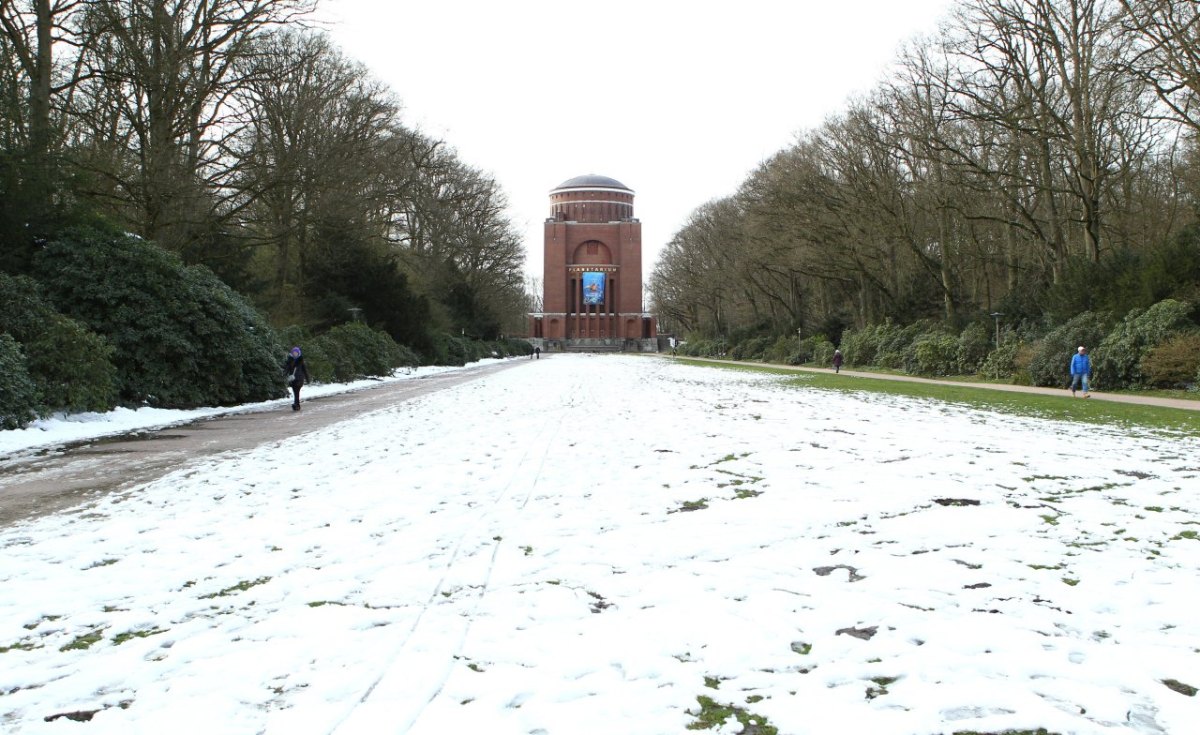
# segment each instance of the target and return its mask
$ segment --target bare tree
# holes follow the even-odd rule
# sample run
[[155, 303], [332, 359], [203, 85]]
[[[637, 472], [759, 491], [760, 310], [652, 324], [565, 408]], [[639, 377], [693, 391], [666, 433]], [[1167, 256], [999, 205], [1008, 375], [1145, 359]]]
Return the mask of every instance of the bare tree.
[[[107, 172], [118, 185], [112, 191], [133, 206], [138, 233], [178, 248], [186, 243], [195, 218], [216, 208], [229, 172], [228, 145], [240, 126], [230, 99], [249, 82], [238, 62], [255, 51], [253, 40], [269, 29], [301, 19], [313, 9], [316, 0], [110, 0], [87, 5], [88, 27], [105, 38], [105, 45], [87, 58], [100, 89], [92, 92], [93, 103], [112, 106], [119, 117], [117, 132], [128, 137], [136, 157], [136, 168]], [[93, 136], [109, 132], [100, 126], [113, 118], [109, 109], [90, 109]]]
[[1200, 130], [1200, 109], [1196, 106], [1200, 97], [1200, 4], [1186, 0], [1119, 0], [1125, 12], [1122, 22], [1133, 43], [1132, 52], [1126, 55], [1128, 66], [1150, 86], [1176, 119], [1196, 130]]
[[385, 157], [395, 136], [403, 134], [398, 125], [398, 107], [382, 87], [372, 81], [363, 67], [344, 58], [323, 35], [283, 31], [260, 39], [253, 53], [243, 58], [240, 76], [246, 81], [234, 96], [238, 107], [245, 110], [244, 122], [231, 146], [237, 167], [229, 188], [235, 195], [241, 218], [272, 253], [272, 299], [283, 308], [295, 309], [305, 277], [305, 265], [321, 222], [337, 222], [339, 227], [354, 227], [362, 238], [381, 238], [387, 226], [372, 217], [385, 209], [390, 194], [376, 172], [401, 168], [395, 159]]

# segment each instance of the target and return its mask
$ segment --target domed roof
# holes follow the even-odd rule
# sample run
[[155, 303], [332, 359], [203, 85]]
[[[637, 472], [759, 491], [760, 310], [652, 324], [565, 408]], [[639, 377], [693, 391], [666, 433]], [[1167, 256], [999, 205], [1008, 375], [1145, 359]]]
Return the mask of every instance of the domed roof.
[[551, 191], [557, 191], [567, 189], [617, 189], [632, 192], [632, 190], [620, 182], [612, 178], [604, 176], [591, 174], [579, 176], [566, 180]]

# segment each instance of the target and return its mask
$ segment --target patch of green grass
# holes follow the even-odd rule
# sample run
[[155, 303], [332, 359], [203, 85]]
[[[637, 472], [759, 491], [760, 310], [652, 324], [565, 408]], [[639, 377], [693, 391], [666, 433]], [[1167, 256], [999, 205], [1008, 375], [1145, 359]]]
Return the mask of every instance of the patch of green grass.
[[722, 369], [744, 370], [792, 376], [797, 387], [846, 392], [867, 392], [936, 400], [1014, 415], [1097, 424], [1114, 424], [1200, 436], [1200, 411], [1127, 403], [1091, 400], [1087, 401], [1075, 400], [1065, 391], [1060, 395], [1037, 394], [987, 389], [986, 384], [960, 385], [901, 381], [812, 372], [798, 372], [794, 369], [749, 364], [743, 365], [728, 365], [681, 358], [680, 362]]
[[61, 647], [59, 651], [78, 650], [85, 650], [103, 638], [103, 628], [98, 628], [77, 637], [71, 642]]
[[1068, 577], [1063, 577], [1062, 581], [1069, 586], [1075, 586], [1079, 584], [1079, 581], [1080, 580]]
[[524, 553], [524, 555], [528, 556], [532, 555], [533, 551], [533, 547], [528, 545], [520, 547]]
[[705, 687], [713, 689], [719, 689], [720, 685], [720, 679], [716, 677], [711, 677], [708, 676], [704, 677]]
[[894, 682], [898, 681], [899, 677], [874, 677], [870, 680], [877, 686], [868, 687], [866, 691], [866, 699], [871, 700], [884, 695], [888, 694], [888, 686]]
[[1060, 564], [1054, 565], [1028, 564], [1027, 566], [1032, 569], [1037, 570], [1059, 570], [1064, 568], [1064, 565]]
[[48, 615], [43, 617], [39, 620], [25, 625], [23, 627], [28, 630], [35, 630], [42, 622], [52, 622], [61, 619], [61, 616], [57, 615]]
[[687, 730], [708, 730], [725, 724], [731, 716], [742, 725], [742, 732], [752, 732], [758, 735], [778, 735], [778, 729], [767, 722], [766, 718], [749, 712], [743, 708], [733, 705], [720, 704], [711, 698], [703, 695], [696, 697], [701, 709], [697, 714], [688, 710], [688, 714], [697, 719], [687, 725]]
[[210, 599], [223, 596], [229, 596], [239, 592], [245, 591], [255, 586], [261, 585], [270, 581], [271, 577], [261, 577], [255, 580], [244, 580], [235, 585], [224, 589], [218, 592], [202, 596], [198, 599]]
[[1172, 538], [1172, 540], [1188, 539], [1193, 540], [1198, 540], [1198, 536], [1200, 536], [1200, 532], [1193, 530], [1187, 530], [1181, 532]]
[[30, 642], [19, 642], [10, 646], [0, 646], [0, 654], [6, 653], [13, 650], [28, 651], [43, 647]]
[[124, 632], [117, 635], [113, 638], [113, 645], [120, 645], [135, 638], [145, 638], [154, 635], [166, 632], [165, 629], [154, 628], [145, 630], [129, 631]]
[[702, 499], [691, 501], [684, 501], [679, 508], [667, 512], [669, 513], [682, 512], [688, 512], [700, 510], [708, 508], [707, 502], [709, 498], [700, 498]]
[[111, 558], [109, 558], [93, 563], [84, 569], [92, 569], [116, 564], [120, 560]]
[[1165, 679], [1161, 682], [1175, 692], [1191, 697], [1195, 697], [1198, 691], [1196, 687], [1186, 684], [1174, 679]]
[[1156, 512], [1160, 513], [1163, 512], [1163, 508], [1159, 506], [1147, 506], [1143, 509], [1150, 512]]
[[344, 602], [334, 601], [319, 600], [307, 603], [307, 607], [314, 608], [322, 607], [327, 605], [346, 606]]
[[1058, 525], [1058, 516], [1044, 514], [1039, 516], [1043, 521], [1050, 525]]

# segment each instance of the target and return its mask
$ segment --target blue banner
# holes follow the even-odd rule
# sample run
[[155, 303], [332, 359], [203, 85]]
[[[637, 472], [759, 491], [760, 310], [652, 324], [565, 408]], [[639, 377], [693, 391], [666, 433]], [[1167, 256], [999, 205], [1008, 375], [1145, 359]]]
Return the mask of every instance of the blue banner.
[[604, 273], [592, 272], [586, 272], [582, 274], [583, 294], [583, 303], [586, 305], [602, 305], [604, 301], [605, 277]]

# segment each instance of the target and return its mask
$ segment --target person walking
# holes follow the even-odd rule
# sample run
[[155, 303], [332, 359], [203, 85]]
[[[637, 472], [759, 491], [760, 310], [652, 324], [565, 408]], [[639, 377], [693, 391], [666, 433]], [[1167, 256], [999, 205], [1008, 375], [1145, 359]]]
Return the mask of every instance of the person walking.
[[832, 363], [835, 369], [835, 373], [840, 373], [840, 367], [842, 366], [844, 359], [842, 354], [839, 349], [835, 349]]
[[541, 350], [540, 346], [536, 346], [534, 350], [534, 354], [536, 359], [540, 359], [540, 356]]
[[292, 388], [294, 398], [292, 407], [293, 411], [300, 411], [300, 393], [302, 387], [309, 377], [300, 346], [293, 346], [285, 362], [284, 371], [287, 376], [288, 385]]
[[1073, 398], [1076, 394], [1077, 389], [1081, 387], [1083, 392], [1083, 398], [1089, 398], [1089, 381], [1091, 370], [1090, 359], [1085, 346], [1079, 346], [1076, 353], [1072, 358], [1070, 364], [1070, 370], [1071, 382], [1070, 387]]

